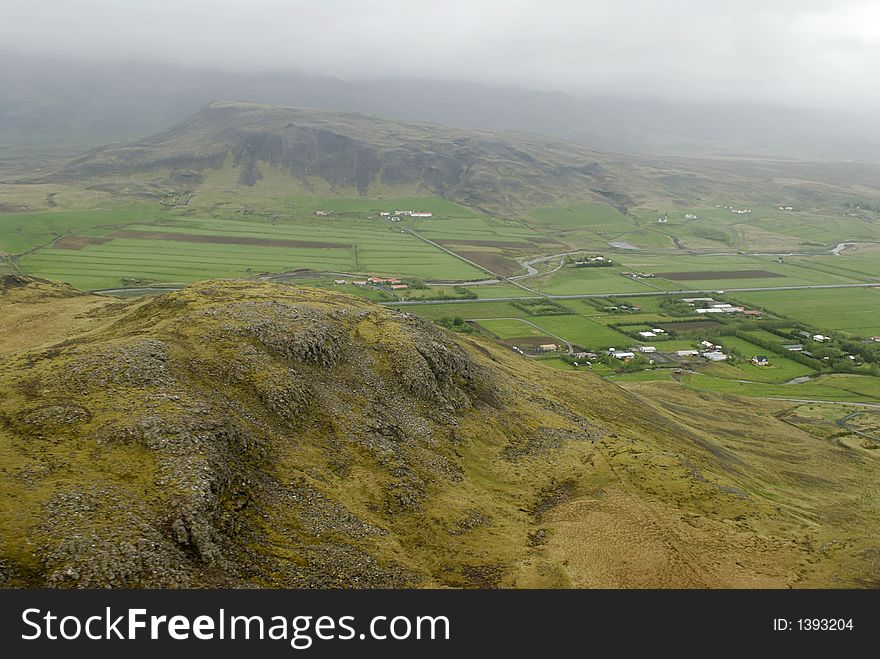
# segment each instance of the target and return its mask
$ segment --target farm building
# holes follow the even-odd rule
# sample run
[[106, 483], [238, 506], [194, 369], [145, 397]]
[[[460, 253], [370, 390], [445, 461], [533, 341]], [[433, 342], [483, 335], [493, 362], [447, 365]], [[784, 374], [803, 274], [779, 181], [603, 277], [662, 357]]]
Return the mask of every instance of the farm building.
[[336, 279], [338, 280], [334, 280], [334, 284], [337, 285], [342, 285], [346, 284], [346, 281], [341, 279]]
[[699, 356], [699, 350], [680, 350], [676, 351], [676, 355], [680, 357], [684, 357]]
[[638, 335], [644, 338], [653, 338], [657, 336], [656, 332], [650, 331], [641, 331], [637, 333], [639, 334]]
[[802, 344], [786, 344], [782, 346], [782, 347], [789, 351], [796, 352], [800, 352], [804, 349]]
[[769, 360], [767, 356], [757, 355], [750, 360], [753, 365], [758, 366], [765, 366], [769, 365]]
[[409, 288], [407, 284], [393, 284], [389, 287], [393, 290], [400, 290]]
[[718, 351], [712, 351], [703, 353], [703, 357], [708, 360], [714, 362], [718, 362], [723, 361], [727, 359], [727, 355], [722, 352]]
[[542, 344], [538, 346], [538, 350], [544, 352], [550, 352], [558, 350], [558, 345], [551, 343], [549, 344]]
[[642, 346], [637, 349], [641, 352], [648, 354], [657, 352], [657, 348], [653, 346]]
[[696, 313], [700, 314], [715, 313], [723, 313], [723, 309], [719, 308], [711, 307], [713, 308], [705, 308], [695, 309]]
[[611, 353], [613, 357], [626, 361], [635, 357], [635, 353], [628, 351], [620, 351]]
[[811, 337], [813, 341], [819, 342], [823, 342], [830, 341], [831, 339], [832, 338], [821, 334], [816, 334]]
[[433, 216], [433, 213], [429, 212], [415, 211], [409, 213], [410, 217], [415, 217], [428, 218]]

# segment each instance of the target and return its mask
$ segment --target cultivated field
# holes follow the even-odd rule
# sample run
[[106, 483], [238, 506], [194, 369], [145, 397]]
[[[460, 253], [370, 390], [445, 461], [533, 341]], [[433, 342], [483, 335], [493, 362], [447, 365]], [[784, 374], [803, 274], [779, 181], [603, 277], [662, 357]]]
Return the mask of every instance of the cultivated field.
[[128, 282], [188, 282], [217, 277], [238, 277], [306, 269], [311, 270], [461, 280], [485, 277], [485, 273], [399, 229], [396, 225], [381, 220], [312, 217], [270, 218], [235, 215], [236, 219], [179, 216], [160, 209], [141, 206], [129, 209], [92, 213], [58, 211], [38, 214], [0, 214], [3, 250], [19, 254], [19, 266], [29, 274], [66, 281], [82, 289], [116, 288]]
[[740, 293], [736, 294], [736, 298], [746, 303], [767, 309], [773, 312], [810, 325], [827, 332], [842, 331], [862, 336], [880, 335], [880, 288], [854, 288], [850, 289], [807, 290]]

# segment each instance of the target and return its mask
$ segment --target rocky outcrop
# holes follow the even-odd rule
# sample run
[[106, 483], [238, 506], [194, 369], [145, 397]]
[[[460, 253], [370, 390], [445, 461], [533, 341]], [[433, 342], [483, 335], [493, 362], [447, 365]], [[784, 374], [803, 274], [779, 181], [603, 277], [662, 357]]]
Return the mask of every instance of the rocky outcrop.
[[[307, 586], [366, 585], [418, 585], [430, 575], [375, 550], [400, 518], [421, 514], [438, 484], [461, 482], [464, 471], [454, 431], [466, 410], [501, 409], [497, 379], [441, 329], [423, 320], [345, 297], [272, 285], [205, 283], [123, 310], [108, 332], [21, 358], [28, 367], [11, 376], [11, 383], [36, 376], [40, 383], [28, 404], [14, 414], [0, 413], [0, 429], [34, 455], [65, 454], [67, 458], [38, 458], [21, 474], [41, 508], [28, 545], [41, 564], [25, 581], [29, 585], [61, 587], [234, 585], [248, 583]], [[367, 475], [370, 483], [353, 511], [345, 502], [345, 481]], [[88, 475], [81, 482], [44, 492], [51, 479], [74, 468]], [[284, 559], [269, 547], [287, 546]]]

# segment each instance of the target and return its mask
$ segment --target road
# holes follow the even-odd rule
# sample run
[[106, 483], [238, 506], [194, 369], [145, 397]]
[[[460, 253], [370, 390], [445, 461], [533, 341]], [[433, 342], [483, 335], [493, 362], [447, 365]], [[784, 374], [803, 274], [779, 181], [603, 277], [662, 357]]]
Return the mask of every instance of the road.
[[[546, 256], [542, 256], [525, 260], [520, 262], [521, 266], [526, 269], [527, 273], [508, 277], [511, 281], [524, 279], [544, 274], [544, 275], [554, 273], [563, 267], [565, 257], [571, 255], [585, 253], [585, 250], [579, 250]], [[559, 259], [558, 265], [546, 272], [542, 273], [534, 267], [534, 264], [550, 261], [555, 259]]]
[[424, 237], [411, 229], [408, 228], [401, 230], [412, 235], [418, 239], [472, 266], [489, 274], [493, 277], [503, 281], [507, 281], [533, 294], [538, 297], [543, 297], [543, 294], [537, 292], [517, 282], [502, 276], [475, 262], [468, 259], [438, 243]]
[[[559, 300], [616, 297], [639, 297], [663, 295], [685, 295], [718, 293], [720, 289], [693, 289], [687, 290], [653, 291], [620, 293], [613, 292], [567, 295], [544, 295], [533, 291], [533, 296], [481, 298], [477, 300], [464, 299], [460, 300], [437, 300], [384, 302], [380, 304], [395, 305], [439, 304], [482, 302], [497, 302], [543, 298]], [[880, 288], [880, 281], [872, 283], [834, 284], [816, 285], [806, 285], [742, 288], [727, 288], [723, 289], [725, 293], [799, 290], [830, 289], [873, 287]]]
[[18, 266], [15, 258], [12, 254], [8, 254], [0, 252], [0, 264], [4, 263], [8, 264], [10, 272], [13, 274], [21, 275], [23, 274]]
[[562, 344], [566, 345], [568, 353], [570, 354], [574, 352], [573, 346], [570, 342], [559, 336], [552, 333], [525, 319], [513, 317], [503, 317], [499, 318], [468, 318], [467, 321], [478, 322], [492, 320], [498, 320], [519, 321], [524, 323], [541, 332], [541, 333], [554, 338]]
[[874, 435], [852, 428], [846, 422], [864, 413], [862, 412], [855, 412], [846, 415], [840, 419], [836, 420], [835, 423], [839, 426], [851, 432], [876, 442], [880, 443], [880, 438]]

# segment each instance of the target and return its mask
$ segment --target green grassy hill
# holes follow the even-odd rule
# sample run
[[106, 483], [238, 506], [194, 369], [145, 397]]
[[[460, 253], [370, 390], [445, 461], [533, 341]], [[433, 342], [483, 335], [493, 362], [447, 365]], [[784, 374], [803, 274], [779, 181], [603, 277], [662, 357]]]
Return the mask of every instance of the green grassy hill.
[[231, 167], [224, 183], [228, 186], [252, 186], [266, 179], [279, 178], [278, 185], [313, 195], [328, 194], [348, 197], [437, 195], [475, 208], [514, 211], [568, 197], [588, 199], [615, 192], [607, 188], [608, 176], [597, 160], [599, 153], [582, 146], [570, 148], [546, 138], [500, 135], [479, 131], [462, 131], [428, 124], [406, 123], [361, 114], [265, 106], [243, 103], [220, 102], [211, 104], [168, 131], [135, 142], [98, 149], [67, 164], [52, 178], [56, 181], [90, 180], [106, 189], [122, 190], [128, 176], [130, 192], [139, 181], [142, 195], [198, 190], [202, 184], [220, 180], [211, 173]]
[[629, 383], [626, 390], [589, 374], [548, 369], [478, 337], [450, 334], [424, 320], [339, 293], [252, 282], [210, 281], [153, 299], [122, 302], [78, 293], [69, 287], [11, 275], [0, 278], [0, 583], [7, 586], [98, 587], [108, 586], [577, 587], [875, 586], [880, 583], [877, 451], [813, 432], [788, 404], [693, 392], [675, 383]]

